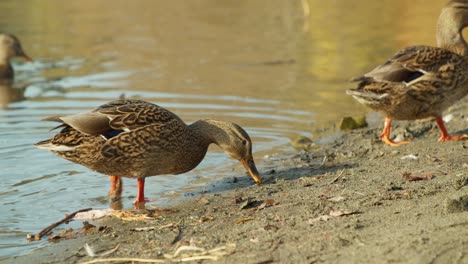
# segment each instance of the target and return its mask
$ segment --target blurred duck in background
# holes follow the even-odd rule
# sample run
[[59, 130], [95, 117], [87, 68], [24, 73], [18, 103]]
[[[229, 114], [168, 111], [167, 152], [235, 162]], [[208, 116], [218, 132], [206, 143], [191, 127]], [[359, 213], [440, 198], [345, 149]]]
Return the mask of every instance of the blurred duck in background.
[[32, 60], [23, 50], [20, 42], [16, 36], [9, 34], [0, 34], [0, 109], [6, 109], [9, 103], [14, 102], [20, 101], [24, 99], [24, 92], [26, 87], [20, 87], [18, 88], [14, 87], [14, 73], [13, 68], [11, 65], [10, 60], [15, 57], [20, 57], [26, 61], [31, 62]]
[[437, 23], [437, 47], [425, 46], [413, 46], [405, 48], [399, 51], [384, 63], [368, 73], [352, 80], [358, 82], [358, 88], [348, 90], [347, 93], [363, 104], [377, 111], [383, 112], [386, 116], [384, 128], [380, 138], [387, 144], [395, 147], [410, 142], [406, 141], [396, 142], [390, 139], [391, 123], [393, 119], [400, 120], [412, 120], [428, 118], [435, 118], [441, 133], [439, 142], [468, 139], [468, 135], [449, 135], [442, 119], [442, 112], [468, 94], [468, 69], [467, 44], [463, 38], [462, 31], [464, 27], [468, 25], [468, 0], [452, 0], [442, 10]]

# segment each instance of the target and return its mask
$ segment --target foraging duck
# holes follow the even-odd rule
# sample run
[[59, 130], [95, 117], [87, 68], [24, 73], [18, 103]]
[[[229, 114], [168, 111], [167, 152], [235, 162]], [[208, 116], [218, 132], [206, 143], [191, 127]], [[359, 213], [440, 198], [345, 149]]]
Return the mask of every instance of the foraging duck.
[[197, 121], [189, 125], [185, 124], [177, 115], [157, 105], [140, 100], [117, 100], [100, 106], [92, 111], [74, 115], [59, 117], [49, 117], [44, 120], [60, 122], [62, 130], [52, 138], [36, 143], [36, 147], [49, 150], [63, 158], [82, 165], [100, 173], [111, 175], [111, 188], [110, 193], [118, 195], [121, 191], [121, 177], [137, 178], [138, 182], [138, 194], [134, 203], [136, 207], [145, 202], [144, 193], [145, 177], [167, 174], [179, 174], [192, 170], [202, 161], [211, 142], [216, 144], [228, 154], [242, 163], [256, 183], [262, 182], [252, 156], [252, 142], [246, 131], [234, 123], [205, 119]]
[[425, 46], [413, 46], [405, 48], [399, 51], [384, 63], [365, 75], [351, 80], [359, 82], [358, 87], [346, 91], [358, 101], [374, 110], [382, 112], [386, 115], [385, 123], [381, 138], [387, 145], [396, 146], [409, 143], [408, 141], [396, 142], [390, 139], [391, 123], [393, 119], [402, 120], [413, 120], [431, 117], [435, 118], [441, 132], [439, 142], [454, 140], [461, 140], [468, 139], [468, 135], [449, 135], [441, 117], [443, 111], [468, 94], [468, 47], [462, 35], [463, 28], [468, 25], [468, 0], [451, 0], [442, 10], [437, 23], [437, 47]]
[[20, 42], [16, 36], [9, 34], [0, 34], [0, 79], [14, 79], [14, 72], [12, 67], [10, 63], [10, 59], [17, 56], [22, 58], [26, 61], [32, 61], [32, 59], [28, 56], [26, 54], [23, 50]]

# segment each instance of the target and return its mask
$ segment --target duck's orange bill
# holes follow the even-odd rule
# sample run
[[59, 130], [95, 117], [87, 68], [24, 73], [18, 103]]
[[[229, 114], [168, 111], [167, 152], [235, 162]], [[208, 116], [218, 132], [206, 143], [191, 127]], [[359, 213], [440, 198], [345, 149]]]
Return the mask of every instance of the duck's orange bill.
[[31, 62], [33, 61], [32, 58], [31, 58], [25, 54], [20, 57], [26, 61]]
[[244, 160], [240, 160], [251, 176], [256, 183], [261, 184], [262, 182], [262, 180], [256, 167], [254, 161], [252, 157], [248, 158], [250, 159]]

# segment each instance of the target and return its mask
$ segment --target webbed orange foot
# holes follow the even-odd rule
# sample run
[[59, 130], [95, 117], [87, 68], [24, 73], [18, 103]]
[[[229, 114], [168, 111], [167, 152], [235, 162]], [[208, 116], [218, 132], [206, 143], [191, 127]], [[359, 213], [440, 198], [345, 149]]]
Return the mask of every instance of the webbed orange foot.
[[441, 117], [439, 117], [435, 119], [437, 123], [441, 132], [441, 136], [439, 137], [438, 142], [442, 142], [460, 140], [468, 140], [468, 135], [466, 134], [453, 135], [449, 135], [443, 121]]
[[398, 146], [408, 144], [411, 142], [409, 141], [402, 141], [396, 142], [392, 140], [387, 136], [381, 136], [382, 141], [388, 145], [393, 146]]
[[389, 118], [385, 118], [385, 121], [384, 128], [380, 136], [383, 142], [391, 146], [398, 146], [411, 143], [408, 141], [404, 141], [396, 142], [390, 139], [391, 126], [392, 120]]
[[468, 135], [466, 134], [461, 134], [459, 135], [441, 135], [438, 140], [438, 142], [454, 141], [461, 140], [468, 140]]

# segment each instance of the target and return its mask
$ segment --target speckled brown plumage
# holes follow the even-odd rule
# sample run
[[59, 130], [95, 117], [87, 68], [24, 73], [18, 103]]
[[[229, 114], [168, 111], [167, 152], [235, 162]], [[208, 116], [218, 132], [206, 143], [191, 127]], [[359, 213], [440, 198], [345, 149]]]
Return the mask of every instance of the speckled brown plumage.
[[[251, 141], [247, 133], [238, 125], [227, 122], [211, 120], [200, 120], [190, 125], [186, 125], [177, 115], [159, 106], [140, 100], [117, 100], [101, 106], [89, 112], [65, 117], [50, 117], [45, 120], [62, 122], [62, 130], [51, 139], [36, 143], [37, 147], [47, 149], [61, 157], [87, 167], [98, 172], [114, 176], [121, 176], [142, 179], [146, 177], [164, 174], [178, 174], [186, 172], [196, 167], [204, 157], [210, 144], [215, 143], [231, 156], [241, 161], [249, 171], [256, 182], [261, 182], [253, 162]], [[138, 202], [142, 202], [142, 196]]]
[[459, 136], [451, 136], [447, 134], [441, 118], [442, 112], [457, 101], [468, 94], [468, 66], [467, 45], [460, 32], [468, 21], [468, 1], [449, 1], [438, 20], [438, 31], [437, 38], [439, 47], [423, 46], [414, 46], [405, 48], [399, 51], [384, 63], [363, 76], [352, 79], [360, 83], [357, 88], [348, 90], [347, 93], [351, 95], [361, 103], [377, 111], [383, 112], [386, 116], [386, 124], [381, 138], [389, 145], [398, 145], [408, 143], [404, 142], [396, 143], [389, 139], [391, 119], [404, 120], [412, 120], [432, 117], [436, 118], [442, 133], [440, 141], [466, 139], [465, 135]]

